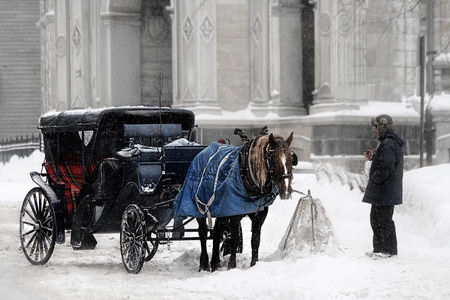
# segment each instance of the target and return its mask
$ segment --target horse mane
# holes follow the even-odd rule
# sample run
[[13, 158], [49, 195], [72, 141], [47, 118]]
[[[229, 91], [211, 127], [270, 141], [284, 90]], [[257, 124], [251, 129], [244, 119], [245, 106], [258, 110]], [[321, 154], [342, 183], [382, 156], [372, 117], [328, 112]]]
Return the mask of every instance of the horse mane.
[[250, 160], [250, 166], [252, 170], [252, 175], [253, 179], [258, 186], [263, 190], [268, 178], [268, 171], [266, 166], [265, 149], [267, 145], [269, 140], [269, 136], [259, 136], [255, 138], [253, 143], [254, 145], [251, 151]]

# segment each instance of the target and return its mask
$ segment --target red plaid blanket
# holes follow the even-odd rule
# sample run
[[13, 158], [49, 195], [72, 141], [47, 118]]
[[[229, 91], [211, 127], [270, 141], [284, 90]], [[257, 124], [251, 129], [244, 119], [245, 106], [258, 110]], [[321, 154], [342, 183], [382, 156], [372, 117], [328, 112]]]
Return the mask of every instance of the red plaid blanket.
[[[79, 160], [73, 159], [63, 159], [64, 162], [57, 165], [46, 161], [44, 165], [50, 178], [56, 183], [64, 187], [65, 199], [60, 199], [63, 203], [65, 207], [67, 216], [73, 214], [80, 200], [79, 197], [81, 187], [83, 183], [83, 166]], [[92, 174], [97, 168], [97, 164], [93, 163], [94, 164], [85, 164], [84, 167], [85, 168], [84, 177], [89, 174]]]

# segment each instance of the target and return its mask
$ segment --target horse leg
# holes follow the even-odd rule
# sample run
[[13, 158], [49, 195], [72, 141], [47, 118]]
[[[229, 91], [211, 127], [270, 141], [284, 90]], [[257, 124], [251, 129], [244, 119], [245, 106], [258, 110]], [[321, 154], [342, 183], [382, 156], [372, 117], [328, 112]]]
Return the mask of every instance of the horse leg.
[[212, 256], [210, 264], [211, 268], [211, 272], [213, 272], [220, 268], [220, 243], [222, 239], [222, 236], [225, 230], [226, 218], [216, 218], [213, 231], [213, 243]]
[[238, 246], [240, 241], [239, 236], [239, 225], [244, 215], [237, 215], [239, 216], [234, 216], [230, 217], [230, 225], [229, 223], [230, 231], [230, 257], [228, 263], [228, 270], [236, 268], [236, 258], [237, 248]]
[[200, 263], [199, 268], [199, 272], [202, 271], [208, 271], [209, 269], [209, 259], [207, 251], [207, 239], [208, 229], [207, 225], [206, 220], [205, 218], [197, 218], [198, 225], [198, 232], [201, 245]]
[[249, 216], [252, 222], [252, 236], [251, 240], [252, 256], [250, 267], [254, 266], [258, 260], [259, 251], [261, 234], [261, 229], [264, 222], [268, 213], [268, 207], [265, 207], [264, 210], [258, 212], [253, 214], [250, 214]]

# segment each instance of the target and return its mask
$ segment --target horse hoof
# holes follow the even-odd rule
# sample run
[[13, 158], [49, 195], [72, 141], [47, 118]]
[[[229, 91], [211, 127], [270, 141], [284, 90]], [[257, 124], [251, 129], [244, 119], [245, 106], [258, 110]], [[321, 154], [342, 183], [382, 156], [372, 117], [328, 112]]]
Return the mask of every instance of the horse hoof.
[[198, 270], [198, 272], [205, 271], [210, 271], [210, 267], [208, 266], [209, 267], [200, 266]]
[[204, 271], [208, 271], [210, 270], [210, 266], [209, 263], [201, 263], [199, 266], [198, 272]]
[[221, 266], [220, 267], [220, 263], [211, 263], [211, 272], [217, 271]]
[[227, 269], [229, 270], [237, 268], [236, 267], [236, 263], [234, 262], [235, 263], [230, 263], [229, 261]]

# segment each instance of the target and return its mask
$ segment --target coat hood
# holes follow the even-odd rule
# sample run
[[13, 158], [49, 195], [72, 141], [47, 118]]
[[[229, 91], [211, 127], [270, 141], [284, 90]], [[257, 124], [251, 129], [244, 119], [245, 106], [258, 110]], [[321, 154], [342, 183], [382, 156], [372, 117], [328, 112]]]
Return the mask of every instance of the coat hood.
[[393, 130], [389, 130], [382, 136], [380, 136], [379, 140], [381, 141], [385, 139], [385, 138], [389, 138], [393, 139], [403, 148], [405, 144], [405, 141], [403, 140], [395, 134]]

